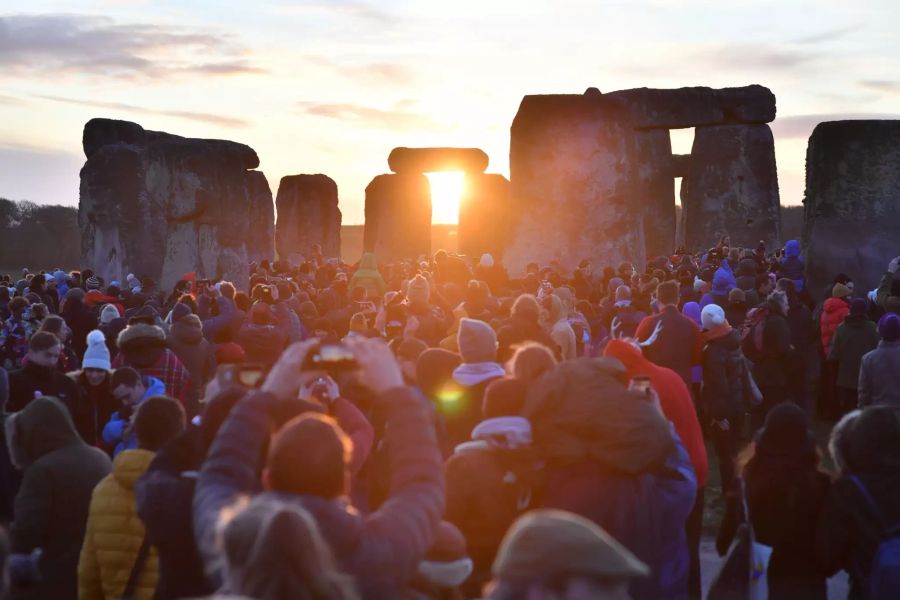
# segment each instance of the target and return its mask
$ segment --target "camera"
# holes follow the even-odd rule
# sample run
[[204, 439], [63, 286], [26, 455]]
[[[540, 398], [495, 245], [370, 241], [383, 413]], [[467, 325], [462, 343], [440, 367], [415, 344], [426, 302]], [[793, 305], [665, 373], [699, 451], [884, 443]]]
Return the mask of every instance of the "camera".
[[347, 347], [342, 344], [322, 344], [310, 351], [302, 367], [304, 371], [324, 370], [330, 373], [337, 373], [355, 370], [359, 367], [354, 355]]
[[217, 377], [223, 385], [223, 387], [227, 387], [235, 385], [247, 388], [256, 388], [260, 386], [264, 380], [265, 370], [261, 364], [231, 364], [227, 365], [220, 365], [217, 373]]

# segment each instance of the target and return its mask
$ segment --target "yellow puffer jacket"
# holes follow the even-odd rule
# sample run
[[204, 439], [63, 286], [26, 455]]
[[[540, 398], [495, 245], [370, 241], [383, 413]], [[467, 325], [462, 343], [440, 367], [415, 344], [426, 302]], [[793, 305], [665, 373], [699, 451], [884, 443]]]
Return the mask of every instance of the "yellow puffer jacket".
[[[123, 594], [145, 534], [144, 526], [137, 513], [134, 486], [137, 479], [145, 472], [154, 456], [153, 452], [137, 449], [120, 452], [113, 463], [112, 473], [102, 480], [94, 489], [90, 505], [86, 533], [81, 552], [78, 569], [79, 600], [118, 600]], [[158, 578], [157, 552], [151, 547], [148, 553], [134, 593], [135, 600], [153, 600]]]

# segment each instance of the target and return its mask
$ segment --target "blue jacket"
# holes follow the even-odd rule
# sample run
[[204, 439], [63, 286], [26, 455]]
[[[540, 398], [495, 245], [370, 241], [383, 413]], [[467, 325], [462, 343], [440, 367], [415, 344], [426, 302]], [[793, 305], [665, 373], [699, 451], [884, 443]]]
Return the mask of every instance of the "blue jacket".
[[[115, 444], [115, 448], [113, 453], [113, 457], [117, 456], [121, 451], [129, 449], [134, 449], [138, 447], [136, 434], [132, 428], [126, 439], [124, 435], [130, 423], [130, 419], [121, 418], [118, 411], [112, 414], [109, 421], [105, 426], [102, 433], [102, 438], [105, 443], [110, 446]], [[165, 386], [163, 382], [156, 378], [148, 376], [142, 379], [146, 390], [141, 399], [142, 402], [151, 397], [166, 394]]]
[[[361, 515], [341, 500], [268, 491], [282, 501], [299, 505], [312, 515], [330, 546], [341, 570], [355, 578], [357, 587], [363, 598], [393, 598], [399, 596], [431, 544], [435, 530], [444, 511], [443, 467], [433, 428], [419, 395], [411, 388], [396, 388], [387, 392], [377, 403], [387, 414], [384, 443], [389, 447], [390, 496], [378, 510], [367, 516]], [[286, 407], [291, 406], [262, 391], [242, 401], [232, 410], [212, 445], [199, 475], [193, 502], [195, 538], [209, 570], [217, 563], [216, 537], [221, 511], [239, 499], [259, 492], [260, 461], [272, 430], [281, 424], [275, 415], [288, 418]]]
[[798, 293], [803, 290], [805, 281], [804, 268], [804, 264], [800, 254], [800, 244], [795, 240], [789, 240], [785, 246], [785, 256], [778, 267], [777, 278], [786, 278], [794, 281]]

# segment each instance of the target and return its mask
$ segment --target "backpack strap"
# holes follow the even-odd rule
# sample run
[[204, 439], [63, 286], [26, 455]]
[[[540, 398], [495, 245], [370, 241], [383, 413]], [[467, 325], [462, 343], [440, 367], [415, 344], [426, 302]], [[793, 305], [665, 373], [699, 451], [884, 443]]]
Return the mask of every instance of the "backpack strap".
[[125, 587], [122, 594], [122, 600], [132, 600], [137, 586], [139, 577], [147, 558], [149, 552], [150, 544], [145, 534]]

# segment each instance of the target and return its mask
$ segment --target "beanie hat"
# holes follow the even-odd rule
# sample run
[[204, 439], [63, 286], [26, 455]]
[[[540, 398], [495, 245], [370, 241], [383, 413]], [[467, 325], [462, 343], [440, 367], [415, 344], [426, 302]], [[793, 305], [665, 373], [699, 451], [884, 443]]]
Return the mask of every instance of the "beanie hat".
[[452, 379], [452, 374], [461, 362], [459, 354], [440, 348], [429, 348], [418, 356], [416, 367], [416, 378], [418, 386], [427, 397], [436, 400], [438, 394]]
[[91, 290], [100, 290], [101, 286], [102, 286], [101, 282], [99, 278], [95, 276], [92, 276], [87, 279], [86, 284], [86, 289]]
[[85, 292], [80, 288], [74, 287], [76, 288], [71, 288], [66, 292], [65, 297], [66, 300], [83, 300], [85, 296]]
[[887, 342], [894, 342], [900, 340], [900, 316], [892, 313], [886, 313], [880, 320], [878, 324], [878, 332], [882, 339]]
[[441, 521], [438, 526], [434, 536], [434, 541], [425, 556], [425, 560], [441, 562], [447, 562], [462, 559], [467, 556], [466, 549], [466, 541], [464, 537], [457, 527], [446, 521]]
[[515, 522], [504, 537], [492, 567], [493, 574], [499, 579], [515, 584], [538, 580], [551, 580], [564, 575], [578, 575], [610, 580], [619, 580], [648, 576], [649, 568], [605, 531], [590, 520], [566, 511], [543, 509], [526, 513]]
[[100, 318], [100, 323], [104, 325], [109, 324], [113, 320], [120, 317], [119, 312], [115, 305], [111, 304], [106, 304], [101, 311]]
[[808, 428], [808, 419], [804, 410], [790, 402], [785, 402], [772, 408], [766, 416], [764, 427], [757, 433], [755, 441], [757, 448], [771, 455], [788, 455], [812, 453], [815, 447], [815, 442]]
[[408, 282], [407, 297], [410, 303], [419, 302], [427, 303], [430, 295], [430, 287], [428, 281], [422, 275], [418, 275]]
[[701, 312], [701, 321], [703, 329], [709, 330], [726, 323], [726, 319], [723, 309], [719, 306], [715, 304], [708, 304]]
[[465, 538], [456, 526], [446, 521], [441, 521], [436, 529], [433, 543], [422, 560], [417, 567], [418, 575], [426, 581], [439, 588], [456, 588], [469, 578], [474, 567], [473, 562], [467, 555]]
[[845, 298], [851, 295], [849, 288], [845, 285], [841, 283], [836, 283], [832, 289], [832, 297], [837, 298]]
[[177, 322], [184, 317], [193, 313], [191, 307], [186, 304], [180, 302], [176, 303], [172, 310], [170, 315], [170, 319], [173, 324]]
[[862, 298], [856, 298], [851, 301], [850, 306], [850, 314], [856, 316], [864, 316], [866, 313], [868, 308], [867, 301]]
[[625, 284], [624, 280], [619, 277], [614, 277], [609, 280], [608, 286], [609, 294], [615, 294], [618, 288], [619, 287]]
[[492, 328], [485, 322], [473, 319], [463, 318], [460, 322], [458, 337], [458, 344], [463, 363], [472, 363], [495, 362], [498, 345], [496, 334]]
[[630, 301], [632, 297], [631, 290], [628, 286], [624, 285], [620, 285], [615, 292], [615, 300], [618, 304], [618, 302]]
[[397, 347], [396, 354], [398, 359], [405, 360], [417, 361], [420, 355], [429, 349], [426, 343], [416, 338], [406, 338], [408, 339], [403, 339]]
[[369, 330], [365, 314], [361, 313], [356, 313], [351, 318], [349, 324], [349, 331], [359, 334], [366, 334]]
[[504, 377], [493, 381], [486, 387], [482, 407], [483, 419], [488, 419], [506, 416], [520, 416], [524, 407], [527, 391], [527, 386], [522, 380], [511, 377]]
[[729, 302], [734, 303], [742, 303], [746, 302], [746, 296], [745, 291], [739, 288], [735, 288], [730, 291], [728, 296]]
[[221, 365], [226, 364], [238, 364], [243, 363], [246, 358], [246, 354], [243, 348], [235, 342], [229, 342], [218, 345], [216, 349], [215, 354], [217, 364]]
[[479, 263], [480, 266], [486, 268], [490, 268], [494, 266], [494, 261], [493, 257], [490, 253], [486, 253], [481, 256]]
[[109, 350], [106, 344], [106, 338], [100, 330], [94, 329], [87, 336], [87, 349], [84, 355], [82, 363], [82, 368], [87, 368], [100, 369], [109, 371], [111, 368], [110, 355]]
[[540, 314], [540, 306], [535, 297], [529, 294], [523, 294], [516, 299], [511, 308], [511, 314], [514, 316], [519, 316], [529, 321], [538, 321]]

